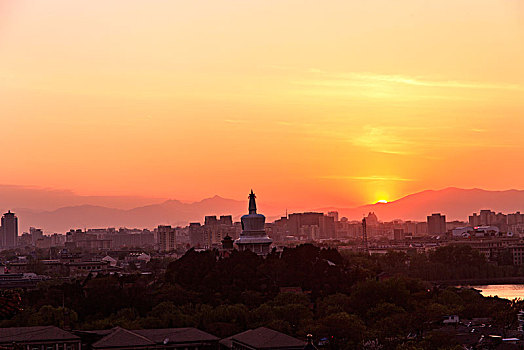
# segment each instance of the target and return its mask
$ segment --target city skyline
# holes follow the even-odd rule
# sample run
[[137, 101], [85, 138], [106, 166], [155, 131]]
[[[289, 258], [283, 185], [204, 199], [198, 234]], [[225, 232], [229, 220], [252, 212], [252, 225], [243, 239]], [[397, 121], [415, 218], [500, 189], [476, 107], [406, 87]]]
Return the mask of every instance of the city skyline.
[[[128, 197], [82, 197], [46, 198], [49, 202], [59, 200], [77, 200], [80, 204], [71, 203], [53, 207], [47, 206], [42, 207], [34, 206], [27, 194], [20, 197], [17, 206], [13, 206], [12, 198], [5, 198], [0, 190], [0, 210], [6, 207], [5, 211], [14, 210], [21, 219], [21, 230], [26, 231], [31, 227], [42, 227], [47, 233], [64, 232], [72, 228], [123, 227], [134, 227], [151, 228], [161, 225], [183, 226], [193, 222], [200, 222], [203, 217], [227, 215], [239, 220], [248, 201], [231, 199], [215, 196], [194, 202], [187, 202], [176, 200], [159, 201], [144, 205], [119, 207], [107, 203], [117, 204]], [[408, 195], [396, 201], [371, 204], [354, 207], [320, 207], [294, 206], [280, 207], [264, 200], [261, 208], [271, 222], [290, 214], [304, 212], [318, 212], [323, 213], [338, 212], [336, 216], [351, 220], [358, 220], [369, 212], [374, 212], [384, 221], [424, 221], [429, 214], [441, 213], [447, 216], [450, 221], [465, 221], [472, 212], [488, 210], [507, 213], [523, 211], [524, 191], [513, 190], [505, 191], [489, 191], [478, 189], [468, 189], [449, 188], [436, 191], [428, 190]], [[40, 192], [40, 197], [35, 196], [35, 202], [47, 200]], [[144, 200], [131, 197], [128, 200]]]
[[453, 187], [495, 190], [522, 189], [524, 108], [524, 59], [522, 3], [512, 1], [378, 2], [368, 3], [336, 1], [330, 3], [286, 1], [276, 5], [265, 2], [208, 1], [197, 4], [161, 1], [152, 3], [115, 1], [106, 3], [57, 1], [4, 1], [0, 6], [0, 104], [5, 132], [0, 142], [6, 167], [0, 176], [2, 184], [71, 190], [82, 195], [123, 195], [160, 197], [195, 201], [217, 193], [226, 198], [243, 198], [245, 190], [256, 184], [257, 191], [282, 206], [291, 197], [308, 206], [351, 206], [395, 199], [420, 190]]

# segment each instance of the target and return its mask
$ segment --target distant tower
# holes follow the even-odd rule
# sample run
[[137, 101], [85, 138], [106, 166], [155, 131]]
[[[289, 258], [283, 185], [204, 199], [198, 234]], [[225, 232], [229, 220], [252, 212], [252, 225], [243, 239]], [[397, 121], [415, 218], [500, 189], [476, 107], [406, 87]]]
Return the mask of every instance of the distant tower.
[[269, 248], [272, 242], [271, 238], [268, 237], [265, 231], [265, 216], [261, 214], [257, 214], [256, 202], [255, 199], [256, 197], [252, 190], [249, 196], [249, 204], [248, 208], [249, 214], [242, 216], [241, 220], [242, 228], [242, 232], [239, 237], [235, 242], [240, 251], [249, 250], [259, 255], [267, 255], [269, 252]]
[[222, 244], [222, 249], [225, 250], [233, 250], [234, 248], [233, 242], [234, 244], [234, 242], [232, 238], [228, 235], [227, 234], [221, 242]]
[[5, 213], [1, 219], [0, 240], [0, 246], [7, 248], [11, 248], [16, 246], [18, 241], [18, 220], [14, 213], [9, 211]]
[[363, 233], [362, 235], [365, 252], [369, 255], [369, 248], [367, 234], [367, 227], [366, 218], [363, 218], [362, 221], [362, 225]]
[[378, 224], [378, 219], [377, 215], [373, 212], [369, 212], [369, 213], [366, 219], [366, 225], [369, 226], [377, 226]]

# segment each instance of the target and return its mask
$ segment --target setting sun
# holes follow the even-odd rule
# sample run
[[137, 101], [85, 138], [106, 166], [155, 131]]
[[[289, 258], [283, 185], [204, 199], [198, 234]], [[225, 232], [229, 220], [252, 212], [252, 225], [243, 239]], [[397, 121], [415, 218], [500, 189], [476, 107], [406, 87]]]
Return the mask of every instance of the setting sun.
[[[0, 142], [4, 150], [3, 163], [10, 166], [0, 175], [0, 184], [71, 190], [82, 195], [127, 195], [197, 200], [218, 194], [228, 198], [245, 199], [245, 189], [253, 187], [278, 208], [306, 209], [329, 206], [349, 207], [393, 200], [414, 192], [451, 186], [491, 189], [521, 188], [524, 117], [524, 57], [522, 8], [519, 2], [468, 1], [428, 2], [412, 0], [393, 1], [285, 1], [276, 3], [264, 1], [165, 1], [151, 2], [117, 0], [105, 2], [53, 0], [21, 1], [0, 1], [0, 119], [5, 132]], [[505, 170], [503, 177], [496, 166], [487, 167], [473, 177], [466, 171], [442, 171], [442, 167], [467, 169], [476, 167], [484, 159], [495, 159]]]

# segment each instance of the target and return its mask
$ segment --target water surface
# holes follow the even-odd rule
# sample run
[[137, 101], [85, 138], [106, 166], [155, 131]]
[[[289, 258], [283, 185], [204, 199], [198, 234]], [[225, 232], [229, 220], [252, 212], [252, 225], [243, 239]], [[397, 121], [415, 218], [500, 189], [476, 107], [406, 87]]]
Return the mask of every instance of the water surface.
[[524, 284], [508, 284], [506, 285], [484, 285], [468, 286], [476, 289], [480, 291], [483, 296], [498, 296], [499, 298], [503, 298], [511, 300], [517, 298], [524, 299]]

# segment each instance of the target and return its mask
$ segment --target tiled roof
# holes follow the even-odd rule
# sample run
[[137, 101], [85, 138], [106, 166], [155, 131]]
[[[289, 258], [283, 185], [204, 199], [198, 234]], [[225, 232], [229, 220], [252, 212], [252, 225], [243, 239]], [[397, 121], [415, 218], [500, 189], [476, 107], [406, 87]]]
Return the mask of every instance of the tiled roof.
[[256, 329], [244, 332], [233, 336], [232, 338], [233, 342], [236, 341], [258, 349], [268, 349], [291, 348], [301, 349], [305, 346], [305, 342], [279, 332], [263, 327], [261, 327]]
[[169, 328], [165, 329], [148, 329], [138, 330], [132, 331], [146, 337], [159, 344], [162, 343], [167, 339], [169, 343], [187, 343], [191, 342], [212, 341], [218, 341], [218, 338], [210, 334], [195, 328]]
[[195, 328], [180, 328], [158, 329], [128, 330], [118, 327], [116, 327], [107, 335], [93, 344], [93, 348], [107, 348], [130, 347], [142, 347], [160, 344], [187, 343], [218, 341], [218, 338], [208, 333], [199, 330]]
[[249, 332], [252, 330], [247, 330], [247, 331], [231, 336], [223, 339], [219, 341], [220, 344], [230, 349], [232, 348], [232, 345], [233, 337], [244, 334], [245, 333]]
[[93, 348], [101, 348], [124, 347], [139, 347], [144, 346], [155, 345], [155, 343], [149, 339], [143, 336], [132, 331], [127, 330], [119, 327], [115, 327], [111, 333], [93, 344], [92, 345]]
[[22, 327], [0, 328], [0, 344], [4, 343], [21, 342], [50, 341], [55, 341], [79, 340], [79, 337], [71, 333], [54, 326], [37, 326], [33, 327]]

